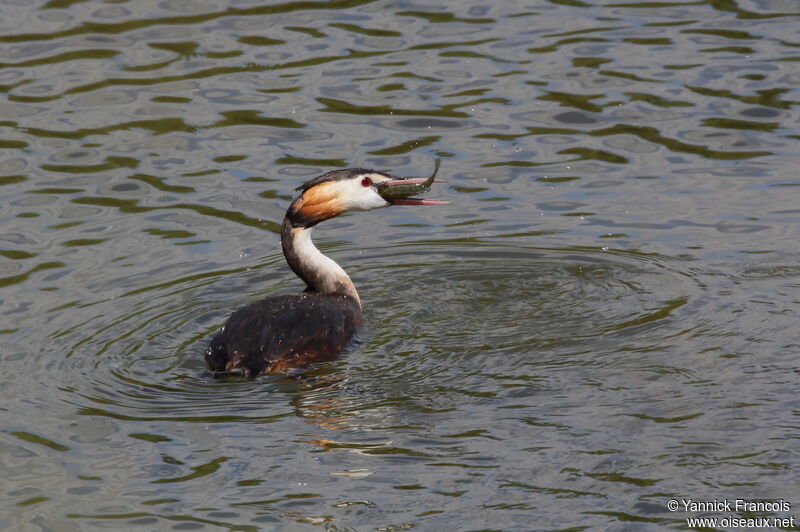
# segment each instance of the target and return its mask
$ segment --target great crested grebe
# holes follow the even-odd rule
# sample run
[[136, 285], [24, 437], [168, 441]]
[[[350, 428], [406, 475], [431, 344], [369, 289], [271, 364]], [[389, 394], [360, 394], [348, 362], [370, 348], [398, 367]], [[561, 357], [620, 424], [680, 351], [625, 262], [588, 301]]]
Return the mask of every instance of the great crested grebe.
[[364, 211], [394, 205], [440, 205], [448, 202], [409, 197], [416, 193], [427, 190], [433, 182], [436, 172], [428, 178], [402, 178], [374, 170], [356, 168], [330, 171], [297, 187], [301, 193], [289, 206], [282, 224], [281, 239], [283, 254], [290, 267], [308, 286], [301, 295], [285, 295], [270, 297], [244, 307], [233, 313], [222, 329], [212, 340], [204, 356], [209, 367], [217, 375], [239, 375], [246, 378], [281, 373], [331, 359], [348, 346], [363, 322], [359, 296], [351, 279], [339, 265], [316, 248], [309, 236], [314, 225], [348, 211]]

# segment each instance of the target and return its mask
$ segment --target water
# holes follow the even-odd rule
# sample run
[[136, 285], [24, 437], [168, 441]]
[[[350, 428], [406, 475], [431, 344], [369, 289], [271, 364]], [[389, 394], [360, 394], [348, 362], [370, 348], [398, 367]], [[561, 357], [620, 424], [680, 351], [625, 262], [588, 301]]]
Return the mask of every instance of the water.
[[[0, 305], [2, 344], [1, 528], [12, 530], [428, 530], [681, 529], [696, 513], [666, 510], [669, 498], [787, 500], [798, 515], [798, 404], [797, 395], [800, 229], [798, 198], [798, 5], [794, 0], [614, 3], [563, 1], [434, 4], [399, 1], [267, 2], [109, 1], [6, 1], [0, 4]], [[297, 184], [335, 167], [368, 166], [406, 175], [428, 176], [439, 157], [446, 182], [430, 196], [450, 200], [447, 207], [398, 207], [331, 220], [314, 232], [317, 244], [350, 271], [364, 303], [369, 328], [361, 347], [300, 377], [220, 382], [211, 379], [201, 360], [206, 343], [232, 310], [265, 295], [301, 290], [279, 253], [278, 224]]]

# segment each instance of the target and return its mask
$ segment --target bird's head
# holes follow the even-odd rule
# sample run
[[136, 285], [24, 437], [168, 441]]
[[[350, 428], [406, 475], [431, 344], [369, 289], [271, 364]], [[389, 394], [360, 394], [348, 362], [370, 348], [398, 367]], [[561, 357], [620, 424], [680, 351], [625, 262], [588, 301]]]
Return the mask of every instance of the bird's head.
[[353, 168], [330, 171], [313, 179], [296, 188], [301, 193], [290, 206], [287, 216], [294, 227], [312, 227], [318, 223], [349, 211], [364, 211], [394, 205], [439, 205], [448, 203], [444, 201], [413, 198], [414, 194], [426, 191], [433, 182], [434, 176], [427, 178], [404, 178], [374, 170]]

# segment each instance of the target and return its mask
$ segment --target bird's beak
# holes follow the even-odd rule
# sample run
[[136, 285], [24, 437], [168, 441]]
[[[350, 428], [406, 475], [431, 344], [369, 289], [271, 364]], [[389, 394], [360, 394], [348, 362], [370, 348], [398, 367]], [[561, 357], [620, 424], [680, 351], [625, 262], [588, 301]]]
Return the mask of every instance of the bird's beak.
[[387, 181], [382, 182], [377, 185], [377, 192], [382, 198], [393, 205], [440, 205], [447, 204], [447, 201], [417, 198], [412, 197], [414, 194], [426, 192], [434, 182], [435, 178], [435, 174], [428, 178], [404, 178], [392, 176], [393, 178]]

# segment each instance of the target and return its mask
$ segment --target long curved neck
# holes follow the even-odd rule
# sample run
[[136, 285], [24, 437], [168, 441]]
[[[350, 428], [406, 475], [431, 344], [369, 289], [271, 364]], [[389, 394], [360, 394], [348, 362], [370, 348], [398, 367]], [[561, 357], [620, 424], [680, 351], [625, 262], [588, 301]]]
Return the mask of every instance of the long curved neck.
[[308, 286], [308, 291], [312, 291], [322, 295], [344, 295], [352, 297], [360, 305], [360, 299], [354, 285], [349, 277], [337, 263], [318, 250], [311, 239], [311, 227], [294, 227], [288, 216], [283, 221], [281, 236], [282, 248], [287, 262], [291, 268]]

